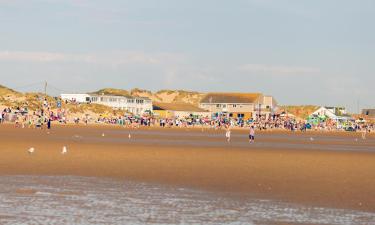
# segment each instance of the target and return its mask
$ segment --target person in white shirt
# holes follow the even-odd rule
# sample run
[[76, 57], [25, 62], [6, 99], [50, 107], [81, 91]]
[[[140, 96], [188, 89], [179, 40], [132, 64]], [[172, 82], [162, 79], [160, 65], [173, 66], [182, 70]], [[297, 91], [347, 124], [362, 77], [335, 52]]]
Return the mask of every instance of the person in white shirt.
[[255, 129], [253, 125], [250, 127], [249, 138], [249, 143], [254, 143], [255, 139]]
[[226, 127], [226, 134], [227, 142], [230, 142], [231, 138], [231, 131], [229, 123]]

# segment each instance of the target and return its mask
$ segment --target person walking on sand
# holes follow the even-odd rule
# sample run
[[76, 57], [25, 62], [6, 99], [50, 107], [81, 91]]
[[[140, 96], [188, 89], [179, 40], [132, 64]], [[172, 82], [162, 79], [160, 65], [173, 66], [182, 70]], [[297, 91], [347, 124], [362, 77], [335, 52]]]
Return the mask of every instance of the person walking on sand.
[[47, 129], [51, 129], [51, 118], [48, 118], [47, 125]]
[[361, 132], [361, 136], [364, 141], [366, 138], [366, 134], [368, 129], [366, 128], [368, 127], [362, 126]]
[[227, 142], [230, 142], [231, 138], [231, 129], [229, 123], [226, 127], [226, 134]]
[[255, 129], [253, 125], [250, 127], [249, 138], [249, 143], [254, 143], [255, 139]]

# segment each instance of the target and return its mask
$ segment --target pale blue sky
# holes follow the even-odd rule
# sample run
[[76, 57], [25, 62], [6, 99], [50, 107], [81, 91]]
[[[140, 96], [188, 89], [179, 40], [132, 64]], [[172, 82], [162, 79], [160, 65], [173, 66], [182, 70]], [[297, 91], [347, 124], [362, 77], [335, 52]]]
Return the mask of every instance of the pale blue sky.
[[[75, 0], [0, 0], [0, 83], [24, 91], [41, 89], [42, 85], [24, 86], [46, 80], [59, 89], [71, 92], [84, 92], [106, 87], [129, 89], [135, 87], [153, 90], [166, 89], [182, 89], [202, 91], [218, 91], [259, 92], [272, 95], [282, 104], [342, 105], [355, 112], [358, 98], [362, 107], [375, 107], [375, 7], [375, 1], [369, 0], [231, 0], [192, 0], [188, 1], [170, 0], [117, 0]], [[58, 94], [59, 90], [50, 88], [51, 94]]]

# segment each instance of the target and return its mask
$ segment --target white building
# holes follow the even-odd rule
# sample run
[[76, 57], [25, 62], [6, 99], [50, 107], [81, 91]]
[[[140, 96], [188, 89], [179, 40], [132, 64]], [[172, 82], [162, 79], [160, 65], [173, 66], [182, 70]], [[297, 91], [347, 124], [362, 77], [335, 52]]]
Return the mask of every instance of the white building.
[[274, 97], [272, 96], [263, 96], [263, 101], [261, 107], [263, 109], [269, 110], [274, 113], [278, 108], [278, 104]]
[[139, 97], [131, 97], [119, 96], [97, 95], [91, 95], [91, 102], [93, 103], [105, 105], [113, 108], [125, 110], [131, 113], [136, 115], [140, 115], [146, 112], [152, 112], [152, 102], [149, 98]]
[[119, 109], [128, 111], [130, 113], [137, 115], [141, 115], [147, 112], [152, 112], [152, 102], [149, 98], [128, 96], [130, 97], [123, 96], [103, 95], [81, 94], [61, 94], [61, 99], [81, 103], [92, 103], [99, 104], [111, 107], [115, 109]]
[[62, 100], [66, 100], [70, 102], [85, 103], [90, 102], [90, 95], [86, 94], [61, 94], [61, 98]]
[[320, 108], [311, 114], [311, 116], [325, 116], [333, 120], [347, 120], [350, 118], [347, 114], [346, 109], [342, 107], [320, 107]]

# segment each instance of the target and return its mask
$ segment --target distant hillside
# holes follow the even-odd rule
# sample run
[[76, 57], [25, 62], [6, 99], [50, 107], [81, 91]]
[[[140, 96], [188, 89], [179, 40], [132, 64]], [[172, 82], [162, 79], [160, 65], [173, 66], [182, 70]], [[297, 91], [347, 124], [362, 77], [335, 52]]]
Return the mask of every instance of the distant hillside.
[[131, 96], [129, 92], [126, 90], [110, 88], [105, 88], [91, 93], [90, 94], [104, 95], [108, 95], [123, 96], [127, 97]]
[[100, 94], [111, 95], [124, 96], [128, 97], [130, 96], [141, 97], [145, 97], [150, 98], [153, 102], [172, 103], [186, 103], [194, 105], [198, 105], [200, 101], [204, 96], [206, 94], [192, 91], [178, 90], [161, 90], [154, 93], [150, 91], [136, 88], [129, 91], [120, 89], [106, 88], [94, 92], [90, 94], [95, 94], [102, 95]]
[[9, 95], [18, 96], [22, 94], [14, 90], [4, 86], [0, 85], [0, 95], [2, 96], [6, 95], [5, 96]]
[[139, 89], [137, 88], [134, 89], [133, 88], [130, 92], [131, 95], [137, 97], [145, 97], [149, 98], [153, 101], [156, 102], [154, 101], [158, 102], [163, 100], [154, 95], [151, 91]]
[[305, 119], [311, 114], [318, 109], [319, 109], [319, 106], [309, 105], [301, 105], [297, 106], [280, 106], [279, 108], [282, 110], [286, 110], [287, 112], [292, 114], [300, 118]]
[[197, 106], [202, 98], [203, 98], [205, 94], [203, 93], [196, 92], [192, 91], [178, 90], [160, 90], [154, 94], [157, 98], [161, 99], [163, 103], [186, 103], [190, 104], [195, 105]]

